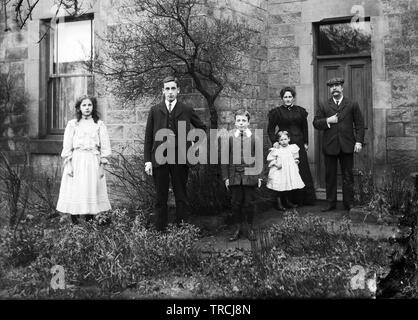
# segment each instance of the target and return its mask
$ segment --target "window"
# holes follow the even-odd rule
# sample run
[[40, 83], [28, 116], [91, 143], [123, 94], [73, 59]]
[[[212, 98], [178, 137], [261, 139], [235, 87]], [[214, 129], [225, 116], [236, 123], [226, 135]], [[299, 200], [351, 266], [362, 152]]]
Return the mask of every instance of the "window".
[[45, 109], [41, 114], [41, 136], [52, 135], [62, 135], [66, 125], [69, 120], [75, 117], [75, 111], [74, 107], [76, 99], [83, 94], [94, 94], [94, 78], [90, 67], [93, 57], [93, 15], [89, 15], [81, 17], [75, 18], [69, 17], [61, 20], [52, 27], [49, 21], [44, 23], [41, 32], [50, 31], [45, 34], [45, 38], [41, 45], [41, 77], [44, 77], [41, 81], [40, 103], [44, 105]]
[[334, 55], [353, 54], [360, 55], [358, 54], [370, 55], [371, 49], [371, 34], [370, 21], [363, 21], [359, 23], [346, 22], [328, 23], [319, 25], [318, 51], [318, 55]]

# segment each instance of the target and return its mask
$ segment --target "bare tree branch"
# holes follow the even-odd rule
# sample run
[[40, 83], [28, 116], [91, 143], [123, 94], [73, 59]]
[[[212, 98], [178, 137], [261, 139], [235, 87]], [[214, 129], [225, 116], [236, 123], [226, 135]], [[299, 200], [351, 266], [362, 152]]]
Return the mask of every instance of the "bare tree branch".
[[124, 18], [126, 24], [108, 29], [108, 34], [103, 38], [104, 47], [95, 63], [95, 71], [103, 76], [110, 84], [112, 92], [121, 98], [135, 100], [142, 96], [160, 93], [161, 80], [169, 73], [173, 73], [180, 78], [193, 78], [194, 85], [207, 101], [211, 116], [211, 127], [217, 127], [217, 113], [215, 105], [215, 100], [225, 88], [239, 89], [242, 84], [242, 79], [233, 75], [240, 69], [242, 56], [248, 55], [258, 37], [258, 33], [248, 27], [245, 23], [217, 17], [208, 13], [208, 3], [198, 0], [175, 0], [171, 1], [153, 0], [129, 0], [129, 5], [123, 6], [120, 13]]
[[[9, 31], [8, 22], [8, 17], [7, 13], [9, 7], [13, 8], [15, 21], [21, 30], [26, 24], [30, 20], [32, 20], [32, 14], [35, 9], [39, 4], [40, 0], [3, 0], [3, 7], [5, 18], [5, 31]], [[82, 7], [83, 1], [75, 0], [54, 0], [55, 4], [57, 8], [55, 15], [56, 18], [60, 9], [64, 9], [69, 15], [77, 15], [82, 13]]]

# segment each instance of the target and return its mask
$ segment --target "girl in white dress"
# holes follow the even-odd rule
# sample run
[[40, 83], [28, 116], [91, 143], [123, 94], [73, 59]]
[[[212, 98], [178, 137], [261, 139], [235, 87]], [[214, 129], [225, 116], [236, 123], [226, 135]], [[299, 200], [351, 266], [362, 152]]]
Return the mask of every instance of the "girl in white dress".
[[93, 219], [95, 214], [112, 209], [108, 198], [104, 166], [109, 163], [107, 158], [111, 155], [110, 141], [105, 124], [99, 118], [97, 112], [97, 100], [93, 97], [83, 96], [77, 100], [75, 107], [77, 118], [69, 121], [66, 127], [64, 134], [63, 149], [61, 155], [64, 159], [64, 166], [59, 195], [57, 206], [57, 210], [61, 212], [70, 214], [73, 223], [77, 224], [80, 215], [85, 215], [86, 221]]
[[278, 209], [282, 212], [284, 209], [282, 202], [286, 206], [292, 208], [297, 206], [290, 202], [289, 198], [291, 190], [302, 189], [305, 185], [300, 177], [298, 165], [299, 161], [299, 147], [295, 144], [289, 144], [290, 140], [289, 135], [287, 131], [278, 131], [278, 142], [279, 144], [277, 148], [274, 147], [269, 149], [270, 151], [267, 157], [267, 161], [269, 161], [269, 170], [267, 188], [274, 190], [278, 192]]

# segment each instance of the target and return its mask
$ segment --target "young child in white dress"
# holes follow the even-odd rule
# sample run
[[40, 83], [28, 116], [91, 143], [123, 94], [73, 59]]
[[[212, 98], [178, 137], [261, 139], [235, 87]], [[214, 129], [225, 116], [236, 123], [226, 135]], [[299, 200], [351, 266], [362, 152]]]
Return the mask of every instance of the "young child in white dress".
[[289, 135], [287, 131], [280, 131], [277, 133], [279, 146], [268, 149], [270, 150], [266, 160], [269, 161], [269, 170], [267, 188], [274, 190], [278, 192], [277, 202], [278, 210], [283, 211], [285, 210], [284, 206], [291, 208], [298, 207], [289, 200], [291, 190], [300, 189], [305, 186], [299, 173], [298, 162], [299, 164], [299, 147], [295, 144], [289, 144], [290, 140]]
[[104, 166], [110, 161], [107, 159], [111, 154], [111, 150], [109, 138], [105, 124], [99, 118], [97, 111], [97, 100], [93, 97], [83, 96], [77, 100], [75, 107], [77, 118], [69, 121], [66, 127], [64, 134], [63, 149], [61, 155], [64, 160], [64, 166], [59, 195], [57, 206], [57, 210], [63, 213], [70, 213], [73, 224], [77, 224], [79, 216], [84, 215], [87, 221], [92, 220], [97, 213], [110, 210], [111, 206], [108, 198], [106, 180]]

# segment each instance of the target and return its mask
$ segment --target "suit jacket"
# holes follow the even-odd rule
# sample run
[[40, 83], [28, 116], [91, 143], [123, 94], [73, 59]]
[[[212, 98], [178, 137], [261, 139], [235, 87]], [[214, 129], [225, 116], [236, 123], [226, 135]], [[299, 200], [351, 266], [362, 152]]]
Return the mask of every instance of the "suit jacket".
[[[153, 167], [159, 166], [155, 159], [155, 152], [159, 145], [165, 142], [163, 141], [156, 141], [155, 138], [157, 132], [161, 129], [167, 128], [168, 111], [164, 100], [162, 103], [152, 106], [149, 112], [145, 131], [144, 154], [144, 162], [152, 162]], [[177, 151], [178, 145], [178, 122], [183, 120], [186, 124], [186, 133], [185, 140], [190, 130], [192, 125], [196, 128], [206, 130], [206, 126], [200, 119], [193, 108], [177, 100], [176, 104], [172, 112], [174, 112], [174, 118], [175, 126], [173, 131], [175, 135], [175, 146]], [[191, 145], [191, 141], [186, 141], [186, 152]], [[177, 153], [176, 151], [176, 163], [178, 162]], [[189, 164], [188, 160], [185, 164]]]
[[[239, 185], [241, 184], [251, 186], [258, 186], [258, 178], [261, 178], [260, 174], [256, 175], [245, 175], [245, 168], [249, 167], [254, 167], [256, 163], [247, 164], [244, 162], [242, 150], [243, 146], [250, 140], [251, 146], [251, 157], [255, 157], [255, 146], [256, 142], [261, 143], [257, 138], [253, 132], [249, 138], [244, 134], [243, 138], [243, 143], [241, 143], [241, 136], [235, 137], [234, 132], [236, 131], [232, 131], [229, 137], [229, 151], [228, 149], [229, 159], [228, 164], [222, 164], [221, 168], [223, 181], [229, 178], [229, 185]], [[233, 156], [234, 152], [234, 144], [236, 149], [240, 145], [240, 150], [239, 164], [233, 164], [234, 160]]]
[[[344, 96], [341, 104], [337, 106], [332, 97], [325, 103], [320, 103], [319, 107], [316, 113], [313, 121], [313, 125], [316, 129], [324, 131], [323, 136], [323, 153], [329, 155], [336, 155], [341, 152], [348, 153], [354, 153], [354, 146], [356, 142], [364, 143], [364, 120], [358, 103], [350, 100]], [[338, 123], [328, 126], [325, 119], [337, 113], [338, 115]]]

